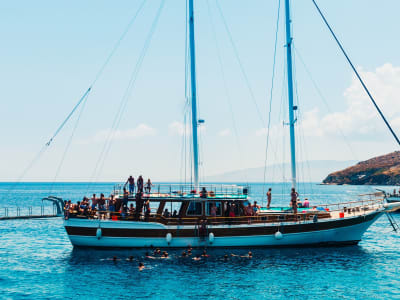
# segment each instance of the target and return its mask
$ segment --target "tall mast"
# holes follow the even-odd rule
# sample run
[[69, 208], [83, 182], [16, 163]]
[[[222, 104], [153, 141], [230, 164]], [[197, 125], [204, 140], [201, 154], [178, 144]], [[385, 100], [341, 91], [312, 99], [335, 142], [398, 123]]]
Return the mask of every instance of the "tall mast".
[[194, 181], [194, 186], [197, 190], [199, 185], [198, 166], [199, 161], [198, 152], [198, 122], [197, 118], [196, 87], [196, 77], [195, 54], [194, 24], [193, 0], [189, 0], [189, 37], [190, 59], [190, 65], [191, 87], [191, 93], [192, 115], [192, 131], [193, 147]]
[[294, 124], [295, 126], [294, 112], [297, 108], [293, 104], [293, 77], [292, 54], [292, 36], [291, 31], [290, 8], [290, 0], [285, 0], [286, 29], [286, 37], [287, 59], [287, 71], [288, 93], [289, 115], [290, 139], [291, 161], [291, 167], [292, 187], [296, 189], [296, 164], [295, 141], [295, 137]]

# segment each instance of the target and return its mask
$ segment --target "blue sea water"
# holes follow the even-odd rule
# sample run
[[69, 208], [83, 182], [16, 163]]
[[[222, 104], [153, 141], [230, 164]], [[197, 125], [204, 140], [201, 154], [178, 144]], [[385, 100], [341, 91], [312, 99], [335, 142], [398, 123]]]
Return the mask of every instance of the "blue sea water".
[[[73, 249], [63, 228], [61, 218], [0, 221], [0, 299], [95, 299], [99, 298], [122, 299], [130, 298], [145, 299], [306, 299], [400, 299], [400, 255], [399, 250], [400, 236], [392, 231], [386, 217], [382, 216], [366, 233], [358, 246], [319, 248], [271, 249], [228, 249], [208, 250], [210, 257], [197, 261], [179, 258], [181, 250], [170, 250], [170, 259], [144, 259], [145, 250], [103, 250]], [[4, 213], [4, 207], [9, 207], [10, 215], [17, 206], [23, 207], [22, 213], [31, 205], [36, 212], [40, 212], [41, 198], [51, 193], [75, 201], [94, 192], [110, 193], [113, 183], [98, 183], [89, 187], [84, 183], [61, 183], [54, 185], [46, 183], [23, 183], [16, 185], [8, 183], [0, 183], [0, 213]], [[300, 185], [301, 196], [306, 194], [313, 202], [326, 203], [353, 199], [358, 194], [373, 192], [373, 187], [339, 186], [322, 186], [314, 184]], [[273, 191], [273, 204], [286, 204], [288, 186], [283, 184], [271, 184]], [[260, 202], [266, 186], [251, 184], [251, 195]], [[222, 259], [225, 254], [243, 255], [250, 250], [255, 254], [253, 260], [231, 256], [227, 262]], [[138, 262], [143, 262], [146, 267], [142, 272], [138, 270]], [[125, 260], [131, 255], [135, 257], [133, 261]], [[115, 262], [110, 259], [114, 256], [120, 258]], [[394, 218], [400, 223], [400, 215]], [[46, 209], [51, 212], [51, 205]], [[195, 253], [202, 251], [196, 248]]]

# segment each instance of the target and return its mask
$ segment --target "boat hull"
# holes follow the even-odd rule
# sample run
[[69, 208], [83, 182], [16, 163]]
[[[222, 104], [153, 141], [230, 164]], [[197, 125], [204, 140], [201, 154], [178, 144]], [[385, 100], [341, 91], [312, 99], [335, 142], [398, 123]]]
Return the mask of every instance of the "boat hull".
[[366, 215], [336, 220], [293, 224], [278, 223], [274, 224], [237, 225], [209, 226], [207, 234], [199, 238], [195, 226], [167, 226], [157, 223], [133, 222], [125, 221], [115, 222], [111, 221], [79, 220], [66, 220], [64, 225], [72, 244], [78, 247], [119, 248], [134, 248], [157, 247], [182, 248], [190, 246], [195, 247], [281, 247], [304, 246], [322, 246], [355, 244], [359, 242], [363, 234], [374, 221], [380, 216], [381, 212], [374, 212]]

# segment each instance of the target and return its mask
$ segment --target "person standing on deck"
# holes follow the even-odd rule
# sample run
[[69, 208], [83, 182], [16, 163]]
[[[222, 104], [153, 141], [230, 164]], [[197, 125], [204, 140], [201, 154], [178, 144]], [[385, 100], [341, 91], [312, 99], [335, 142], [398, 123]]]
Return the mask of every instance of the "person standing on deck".
[[273, 189], [269, 188], [267, 194], [267, 202], [268, 200], [267, 205], [267, 209], [271, 208], [270, 207], [270, 205], [272, 197], [272, 190]]
[[145, 191], [149, 194], [151, 193], [151, 189], [153, 185], [150, 179], [151, 178], [149, 178], [145, 186]]
[[143, 185], [144, 183], [142, 175], [140, 175], [137, 180], [137, 183], [138, 193], [143, 193]]
[[295, 190], [295, 188], [292, 188], [291, 193], [291, 205], [293, 209], [294, 214], [297, 214], [297, 202], [298, 194]]
[[125, 188], [128, 183], [129, 183], [129, 194], [133, 194], [135, 190], [135, 181], [133, 176], [131, 175], [130, 175], [125, 184], [124, 186]]

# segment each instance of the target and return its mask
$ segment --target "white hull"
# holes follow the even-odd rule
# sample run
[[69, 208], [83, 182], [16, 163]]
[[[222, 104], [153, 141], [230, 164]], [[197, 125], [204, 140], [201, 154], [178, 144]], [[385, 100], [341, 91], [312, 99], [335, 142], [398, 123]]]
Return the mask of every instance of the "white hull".
[[[211, 242], [208, 236], [204, 238], [194, 237], [185, 237], [173, 236], [169, 243], [166, 237], [124, 237], [69, 235], [71, 242], [74, 246], [89, 247], [110, 247], [117, 248], [121, 247], [138, 248], [148, 247], [177, 248], [190, 246], [195, 247], [278, 247], [316, 245], [355, 244], [361, 240], [363, 234], [369, 227], [381, 214], [376, 212], [373, 217], [366, 221], [353, 225], [324, 230], [284, 234], [284, 223], [280, 223], [283, 229], [282, 237], [278, 239], [275, 234], [261, 235], [231, 236], [215, 236]], [[119, 228], [167, 229], [173, 229], [158, 223], [128, 222], [97, 221], [91, 220], [65, 220], [65, 226], [89, 227], [102, 228]], [[276, 227], [278, 224], [259, 224], [253, 226], [272, 226]], [[240, 225], [236, 226], [224, 225], [225, 228], [235, 228], [249, 225]], [[210, 225], [209, 232], [214, 231]], [[323, 222], [332, 222], [330, 221], [320, 221]]]

